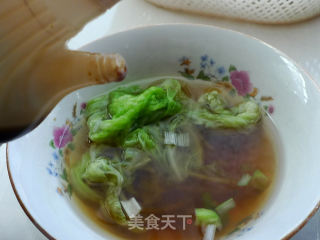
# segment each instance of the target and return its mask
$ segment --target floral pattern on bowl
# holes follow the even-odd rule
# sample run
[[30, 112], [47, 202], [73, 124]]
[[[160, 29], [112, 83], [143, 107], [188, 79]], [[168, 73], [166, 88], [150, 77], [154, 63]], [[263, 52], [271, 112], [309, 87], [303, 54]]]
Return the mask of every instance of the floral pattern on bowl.
[[260, 100], [258, 97], [259, 93], [258, 88], [254, 87], [250, 79], [249, 72], [242, 70], [238, 70], [235, 65], [230, 65], [229, 68], [222, 66], [217, 65], [213, 58], [206, 54], [200, 57], [200, 66], [197, 68], [192, 65], [192, 59], [188, 57], [184, 56], [178, 60], [181, 68], [183, 66], [183, 70], [178, 71], [182, 76], [190, 80], [199, 79], [206, 81], [214, 81], [222, 84], [230, 89], [229, 94], [233, 96], [236, 95], [248, 98], [254, 98], [261, 103], [265, 111], [269, 113], [269, 114], [273, 114], [275, 109], [273, 105], [265, 103], [274, 99], [270, 96], [260, 96]]
[[81, 111], [77, 111], [78, 107], [78, 103], [75, 103], [72, 110], [72, 120], [67, 119], [64, 125], [59, 127], [54, 127], [53, 132], [53, 139], [50, 140], [49, 145], [53, 150], [52, 154], [53, 158], [48, 164], [46, 169], [49, 174], [55, 177], [61, 177], [61, 186], [57, 186], [57, 192], [61, 195], [67, 192], [70, 198], [72, 194], [72, 189], [70, 183], [68, 182], [68, 178], [66, 170], [64, 166], [64, 160], [65, 156], [69, 151], [73, 151], [75, 147], [73, 142], [74, 138], [80, 129], [82, 125], [80, 123], [86, 108], [86, 103], [81, 103], [79, 106]]

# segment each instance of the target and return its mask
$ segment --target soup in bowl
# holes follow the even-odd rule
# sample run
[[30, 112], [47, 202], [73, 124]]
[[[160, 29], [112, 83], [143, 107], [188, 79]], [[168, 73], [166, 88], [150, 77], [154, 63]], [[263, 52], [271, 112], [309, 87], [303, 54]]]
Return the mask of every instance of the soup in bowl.
[[316, 125], [317, 114], [314, 110], [320, 101], [317, 85], [285, 55], [256, 39], [232, 31], [205, 26], [189, 25], [165, 25], [136, 29], [110, 36], [86, 46], [85, 50], [97, 52], [118, 52], [124, 56], [128, 65], [128, 76], [123, 82], [91, 87], [79, 90], [65, 97], [38, 128], [28, 135], [8, 144], [8, 168], [17, 197], [31, 219], [49, 238], [62, 239], [276, 239], [289, 238], [306, 220], [318, 203], [320, 196], [315, 190], [318, 179], [317, 149], [314, 145], [320, 128]]

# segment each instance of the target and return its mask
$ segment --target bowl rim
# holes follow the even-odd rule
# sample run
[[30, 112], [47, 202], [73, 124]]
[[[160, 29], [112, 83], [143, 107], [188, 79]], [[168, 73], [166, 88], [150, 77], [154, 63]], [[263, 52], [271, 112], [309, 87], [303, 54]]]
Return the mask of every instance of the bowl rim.
[[[285, 53], [275, 47], [260, 39], [251, 35], [242, 32], [227, 28], [222, 27], [203, 24], [185, 23], [167, 23], [163, 24], [157, 24], [147, 25], [135, 27], [125, 30], [120, 31], [109, 35], [103, 36], [79, 48], [80, 51], [84, 49], [88, 46], [107, 38], [124, 33], [139, 30], [149, 29], [149, 28], [182, 26], [205, 27], [218, 30], [221, 30], [234, 33], [254, 40], [271, 49], [280, 55], [287, 59], [296, 66], [298, 70], [304, 74], [313, 84], [317, 89], [318, 93], [320, 93], [320, 84], [299, 64]], [[30, 220], [34, 225], [47, 239], [52, 240], [57, 240], [35, 220], [24, 204], [16, 188], [11, 172], [10, 168], [9, 151], [9, 147], [10, 141], [6, 145], [6, 160], [7, 170], [10, 182], [15, 195], [19, 203], [23, 210]], [[316, 213], [320, 207], [320, 198], [317, 203], [312, 210], [306, 217], [306, 218], [299, 223], [293, 229], [283, 236], [280, 240], [289, 240], [305, 226]]]
[[51, 236], [51, 234], [46, 231], [33, 217], [24, 204], [15, 186], [15, 184], [10, 170], [9, 151], [9, 143], [7, 143], [6, 146], [6, 160], [7, 170], [10, 182], [15, 195], [15, 196], [24, 212], [33, 224], [44, 236], [50, 240], [56, 240], [55, 238]]

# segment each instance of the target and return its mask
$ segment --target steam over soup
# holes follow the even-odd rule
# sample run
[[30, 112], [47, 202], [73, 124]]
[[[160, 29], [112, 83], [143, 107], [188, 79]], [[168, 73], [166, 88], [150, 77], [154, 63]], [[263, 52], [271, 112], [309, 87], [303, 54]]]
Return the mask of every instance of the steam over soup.
[[231, 232], [240, 221], [258, 211], [270, 194], [275, 173], [276, 163], [276, 154], [272, 143], [271, 124], [257, 103], [249, 97], [231, 96], [225, 84], [201, 81], [192, 81], [181, 79], [164, 79], [144, 82], [137, 85], [120, 87], [104, 95], [92, 99], [87, 103], [85, 124], [77, 135], [75, 142], [76, 150], [68, 154], [67, 171], [76, 201], [87, 215], [106, 230], [126, 239], [184, 239], [203, 239], [205, 234], [211, 239], [217, 239]]

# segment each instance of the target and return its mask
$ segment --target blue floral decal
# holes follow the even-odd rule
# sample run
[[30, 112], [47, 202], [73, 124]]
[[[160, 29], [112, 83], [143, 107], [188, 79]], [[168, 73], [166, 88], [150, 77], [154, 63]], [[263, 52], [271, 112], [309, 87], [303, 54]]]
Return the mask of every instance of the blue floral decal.
[[46, 168], [47, 172], [52, 176], [61, 178], [62, 186], [57, 188], [57, 192], [62, 195], [67, 192], [71, 198], [72, 190], [71, 185], [69, 184], [66, 170], [64, 166], [64, 161], [65, 153], [69, 151], [73, 151], [75, 148], [73, 141], [74, 136], [77, 134], [81, 127], [80, 122], [84, 113], [85, 113], [86, 103], [80, 103], [80, 111], [77, 111], [78, 106], [76, 102], [73, 107], [72, 112], [72, 119], [70, 120], [68, 119], [63, 126], [55, 127], [53, 130], [53, 138], [49, 142], [49, 146], [53, 149], [52, 156], [52, 160], [48, 164]]

